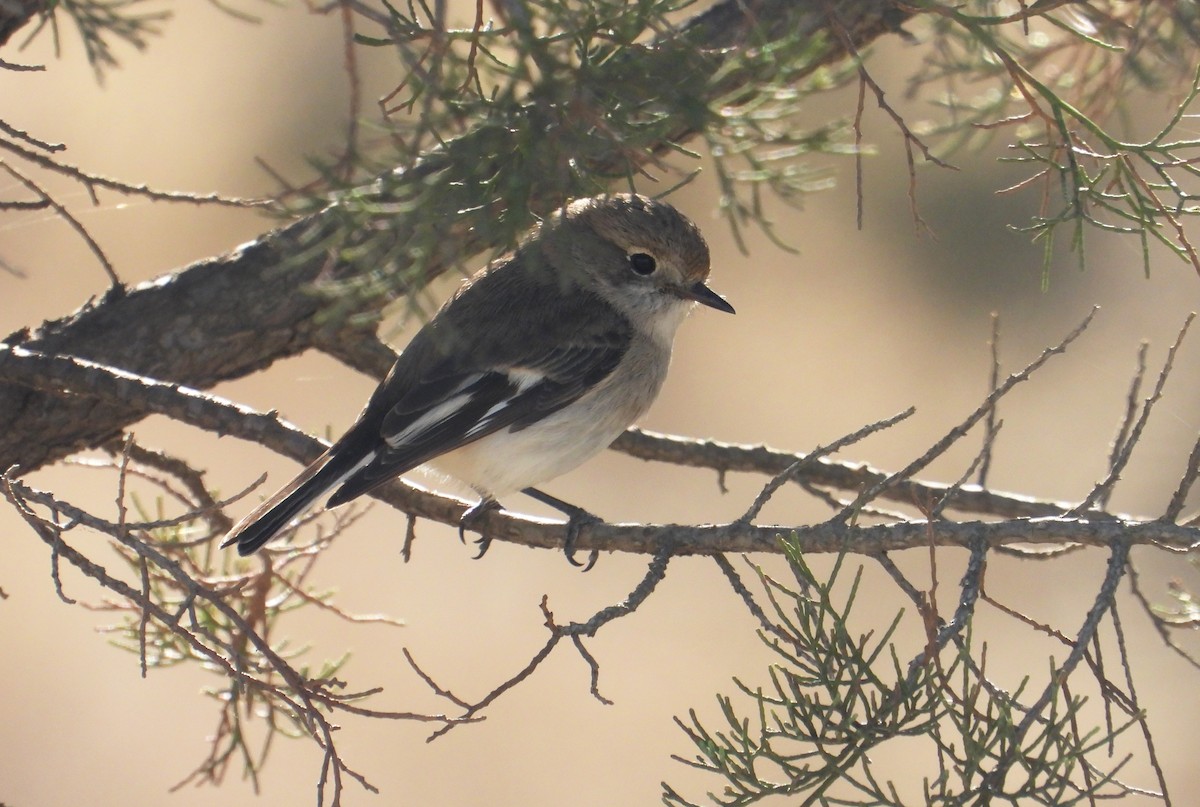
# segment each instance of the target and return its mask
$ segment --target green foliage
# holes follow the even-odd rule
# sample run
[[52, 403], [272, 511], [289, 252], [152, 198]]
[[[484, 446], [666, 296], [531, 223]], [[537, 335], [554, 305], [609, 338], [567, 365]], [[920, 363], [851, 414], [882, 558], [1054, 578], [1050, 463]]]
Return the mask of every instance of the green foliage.
[[[337, 204], [340, 227], [324, 231], [313, 246], [333, 251], [348, 269], [326, 291], [345, 298], [337, 317], [375, 309], [450, 267], [465, 268], [481, 248], [504, 250], [538, 217], [566, 199], [623, 186], [665, 192], [689, 180], [707, 158], [722, 190], [721, 208], [740, 243], [745, 225], [759, 226], [777, 242], [764, 201], [767, 195], [793, 204], [832, 182], [830, 166], [809, 164], [813, 154], [863, 154], [860, 120], [813, 120], [807, 100], [857, 77], [873, 90], [904, 136], [915, 169], [914, 153], [944, 166], [938, 155], [1008, 133], [1009, 160], [1029, 172], [1005, 191], [1039, 191], [1042, 209], [1030, 222], [1014, 225], [1045, 244], [1046, 270], [1063, 230], [1082, 267], [1089, 230], [1134, 236], [1141, 244], [1145, 272], [1149, 272], [1152, 244], [1159, 243], [1200, 271], [1200, 257], [1183, 224], [1200, 211], [1194, 197], [1198, 141], [1180, 130], [1200, 87], [1196, 44], [1200, 31], [1195, 4], [1106, 2], [1012, 4], [989, 0], [953, 4], [923, 0], [894, 18], [917, 30], [925, 62], [908, 77], [908, 93], [932, 101], [940, 119], [909, 125], [884, 97], [891, 81], [875, 81], [870, 60], [850, 43], [850, 58], [829, 58], [854, 38], [851, 3], [826, 20], [816, 10], [769, 4], [732, 46], [703, 27], [692, 0], [563, 1], [496, 4], [465, 27], [453, 27], [444, 5], [411, 0], [354, 9], [354, 43], [395, 53], [395, 84], [369, 120], [356, 107], [340, 157], [313, 163], [322, 180], [285, 191], [293, 214]], [[143, 0], [58, 0], [50, 23], [66, 15], [79, 31], [97, 75], [117, 64], [112, 43], [122, 41], [142, 49], [168, 13], [142, 11]], [[1168, 96], [1174, 108], [1146, 132], [1145, 117], [1130, 111], [1150, 93]]]
[[[325, 179], [340, 190], [336, 201], [344, 218], [339, 256], [361, 270], [352, 286], [332, 286], [333, 293], [351, 295], [350, 309], [423, 282], [430, 273], [467, 262], [485, 243], [506, 250], [538, 216], [567, 199], [640, 183], [644, 192], [657, 180], [663, 193], [693, 177], [701, 157], [684, 143], [698, 134], [706, 141], [726, 193], [723, 206], [732, 221], [767, 223], [758, 189], [767, 187], [788, 200], [825, 185], [828, 177], [805, 169], [800, 160], [809, 153], [845, 150], [843, 124], [799, 125], [803, 99], [836, 86], [840, 76], [813, 68], [827, 46], [822, 40], [794, 33], [764, 39], [762, 47], [715, 53], [696, 44], [673, 23], [691, 4], [667, 0], [635, 2], [559, 3], [506, 6], [511, 18], [466, 29], [451, 28], [429, 5], [388, 6], [387, 37], [358, 37], [358, 42], [398, 51], [402, 76], [386, 100], [378, 143], [354, 148], [354, 170], [338, 178], [339, 164], [326, 166]], [[397, 213], [419, 209], [423, 212], [411, 229], [396, 230]], [[326, 204], [328, 196], [309, 196], [298, 201], [302, 211]], [[376, 235], [369, 243], [359, 237], [365, 231]], [[379, 177], [364, 189], [364, 177]]]
[[[906, 665], [894, 640], [905, 613], [900, 611], [882, 633], [854, 631], [852, 613], [861, 592], [862, 568], [845, 581], [845, 556], [841, 556], [825, 578], [809, 569], [796, 545], [784, 543], [796, 586], [788, 586], [759, 572], [759, 580], [770, 605], [771, 619], [758, 634], [779, 659], [765, 671], [769, 684], [757, 687], [735, 679], [738, 697], [718, 696], [722, 725], [709, 728], [693, 709], [687, 723], [677, 721], [699, 753], [682, 762], [718, 777], [723, 788], [708, 793], [708, 803], [730, 807], [788, 796], [787, 804], [875, 805], [1008, 803], [1066, 805], [1130, 792], [1114, 777], [1125, 761], [1103, 770], [1095, 760], [1132, 721], [1117, 729], [1079, 729], [1086, 699], [1071, 696], [1066, 685], [1059, 686], [1031, 732], [1017, 730], [1029, 709], [1024, 700], [1028, 679], [1012, 694], [999, 689], [985, 675], [986, 647], [977, 659], [969, 631], [931, 633], [926, 646]], [[925, 744], [927, 769], [913, 771], [900, 786], [878, 777], [874, 765], [894, 745], [905, 759], [920, 759], [915, 742]], [[663, 802], [672, 807], [700, 807], [665, 782]], [[919, 796], [911, 787], [923, 775], [924, 786]]]
[[[1011, 162], [1030, 167], [1029, 175], [1007, 191], [1041, 190], [1041, 212], [1021, 228], [1046, 244], [1046, 268], [1063, 225], [1082, 265], [1088, 229], [1135, 236], [1148, 272], [1151, 243], [1159, 242], [1200, 271], [1200, 259], [1181, 222], [1200, 211], [1189, 191], [1198, 141], [1176, 134], [1195, 95], [1196, 27], [1186, 3], [1044, 3], [1013, 10], [993, 0], [918, 4], [910, 24], [920, 31], [926, 62], [909, 78], [909, 93], [930, 96], [943, 115], [936, 123], [911, 126], [890, 106], [865, 54], [829, 61], [851, 35], [837, 20], [818, 29], [778, 23], [789, 11], [764, 8], [762, 25], [746, 30], [735, 48], [715, 48], [697, 29], [677, 24], [691, 3], [668, 0], [592, 3], [558, 0], [533, 7], [509, 3], [506, 18], [455, 29], [430, 4], [389, 5], [384, 36], [359, 36], [358, 42], [397, 51], [400, 79], [383, 106], [378, 147], [350, 147], [352, 171], [325, 170], [329, 186], [342, 189], [347, 233], [378, 232], [382, 241], [341, 252], [369, 278], [353, 288], [351, 307], [423, 282], [429, 273], [461, 262], [484, 243], [507, 247], [540, 214], [567, 198], [655, 180], [665, 192], [691, 177], [707, 159], [722, 191], [721, 207], [740, 243], [743, 226], [756, 225], [787, 249], [771, 228], [765, 196], [795, 203], [832, 182], [829, 165], [811, 165], [813, 154], [864, 154], [858, 119], [812, 120], [810, 99], [856, 78], [871, 87], [904, 136], [910, 152], [942, 165], [939, 155], [1008, 131]], [[1132, 132], [1127, 105], [1141, 99], [1138, 92], [1173, 93], [1174, 110], [1147, 140]], [[384, 223], [415, 207], [428, 212], [418, 230], [398, 234]], [[379, 198], [361, 192], [365, 177], [379, 177]], [[325, 205], [328, 196], [309, 196], [308, 205]]]
[[[1011, 5], [990, 0], [973, 0], [963, 4], [919, 3], [932, 27], [924, 64], [910, 79], [909, 94], [935, 93], [944, 118], [926, 131], [943, 137], [942, 146], [948, 151], [1011, 131], [1007, 161], [1029, 168], [1027, 178], [1005, 190], [1040, 189], [1043, 209], [1029, 224], [1016, 227], [1044, 241], [1047, 273], [1058, 233], [1064, 225], [1081, 269], [1085, 263], [1084, 243], [1089, 228], [1139, 239], [1145, 273], [1150, 273], [1152, 241], [1159, 243], [1200, 272], [1200, 257], [1184, 229], [1184, 221], [1200, 213], [1192, 186], [1200, 173], [1194, 163], [1199, 140], [1180, 128], [1200, 89], [1197, 43], [1200, 31], [1194, 2], [1032, 4], [1015, 13]], [[1137, 114], [1138, 108], [1166, 95], [1170, 111], [1147, 131], [1146, 122], [1155, 118]]]

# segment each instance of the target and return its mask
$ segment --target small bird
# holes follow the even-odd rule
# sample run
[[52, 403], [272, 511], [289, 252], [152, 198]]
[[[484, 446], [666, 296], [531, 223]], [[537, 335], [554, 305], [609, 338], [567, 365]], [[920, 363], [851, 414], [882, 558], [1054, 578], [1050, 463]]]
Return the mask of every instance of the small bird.
[[652, 405], [667, 374], [675, 332], [696, 303], [733, 314], [733, 307], [704, 284], [710, 272], [709, 249], [697, 226], [671, 205], [636, 194], [613, 194], [575, 200], [546, 218], [522, 238], [514, 252], [471, 276], [416, 334], [345, 435], [287, 485], [248, 514], [229, 533], [221, 546], [236, 544], [241, 556], [254, 552], [326, 493], [328, 508], [343, 504], [422, 464], [469, 485], [483, 498], [462, 517], [465, 526], [507, 493], [521, 491], [568, 514], [572, 526], [588, 513], [531, 487], [563, 474], [603, 450]]

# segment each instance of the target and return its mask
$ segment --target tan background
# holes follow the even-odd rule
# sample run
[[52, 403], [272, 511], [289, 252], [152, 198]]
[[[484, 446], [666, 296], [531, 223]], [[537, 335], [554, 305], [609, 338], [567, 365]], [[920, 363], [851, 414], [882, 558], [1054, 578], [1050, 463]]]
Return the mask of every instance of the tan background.
[[[1105, 308], [1080, 345], [1010, 397], [992, 478], [997, 486], [1044, 497], [1077, 499], [1102, 473], [1140, 338], [1150, 339], [1153, 368], [1196, 300], [1200, 281], [1191, 269], [1159, 253], [1151, 279], [1143, 279], [1135, 241], [1092, 238], [1086, 273], [1060, 259], [1045, 293], [1039, 290], [1040, 249], [1002, 226], [1028, 218], [1037, 198], [991, 195], [1021, 175], [978, 155], [957, 155], [962, 173], [922, 169], [918, 196], [936, 239], [913, 232], [899, 135], [880, 115], [871, 114], [867, 135], [882, 151], [866, 161], [866, 227], [855, 230], [852, 164], [834, 162], [841, 188], [811, 198], [802, 212], [779, 208], [780, 232], [801, 251], [791, 256], [752, 236], [749, 256], [739, 255], [714, 211], [712, 187], [702, 181], [674, 199], [707, 230], [715, 251], [714, 285], [738, 307], [736, 318], [701, 310], [682, 329], [671, 379], [645, 427], [803, 451], [914, 404], [919, 413], [905, 425], [852, 450], [848, 456], [892, 470], [907, 462], [978, 404], [987, 384], [989, 311], [1002, 312], [1005, 369], [1016, 369], [1070, 329], [1094, 303]], [[670, 719], [695, 706], [716, 725], [715, 693], [731, 691], [730, 677], [763, 684], [768, 656], [751, 632], [754, 626], [709, 560], [675, 560], [661, 589], [636, 615], [606, 628], [589, 646], [602, 665], [601, 690], [617, 704], [605, 708], [587, 696], [588, 669], [565, 651], [488, 712], [488, 720], [426, 745], [422, 725], [345, 720], [340, 745], [347, 760], [383, 790], [375, 800], [350, 788], [349, 803], [474, 805], [655, 804], [664, 778], [694, 798], [722, 784], [667, 759], [692, 750]], [[5, 59], [49, 64], [46, 74], [0, 73], [4, 117], [10, 124], [71, 146], [64, 159], [95, 172], [155, 186], [250, 195], [273, 188], [253, 157], [301, 177], [304, 157], [335, 148], [346, 111], [338, 20], [263, 5], [264, 25], [249, 26], [195, 2], [183, 5], [145, 54], [118, 49], [125, 65], [97, 87], [70, 31], [56, 61], [48, 35]], [[0, 511], [3, 663], [0, 715], [0, 801], [11, 806], [312, 804], [319, 755], [310, 742], [281, 742], [263, 776], [262, 799], [235, 775], [222, 787], [166, 791], [201, 759], [216, 713], [200, 692], [211, 680], [198, 668], [158, 670], [142, 681], [135, 656], [113, 649], [95, 629], [112, 618], [58, 602], [50, 585], [48, 551], [13, 515]], [[344, 673], [356, 687], [385, 686], [379, 708], [440, 708], [402, 664], [402, 645], [460, 696], [476, 697], [523, 665], [544, 640], [537, 604], [544, 592], [560, 619], [581, 618], [625, 596], [645, 568], [641, 558], [605, 557], [591, 574], [580, 575], [557, 554], [497, 545], [477, 563], [446, 529], [422, 523], [412, 564], [397, 556], [404, 520], [379, 507], [336, 547], [319, 573], [350, 610], [401, 617], [408, 628], [347, 627], [320, 616], [296, 618], [284, 627], [318, 661], [350, 647], [356, 654]], [[95, 209], [75, 186], [50, 184], [98, 238], [127, 282], [145, 279], [254, 237], [265, 224], [241, 212], [105, 198]], [[677, 471], [609, 453], [549, 487], [611, 520], [720, 521], [740, 515], [762, 480], [734, 475], [723, 497], [710, 473]], [[105, 287], [103, 273], [68, 229], [45, 213], [0, 219], [0, 256], [23, 275], [0, 274], [0, 331], [8, 331], [67, 313]], [[1196, 672], [1161, 650], [1146, 620], [1129, 605], [1124, 612], [1140, 688], [1178, 804], [1195, 803]], [[315, 355], [287, 362], [219, 392], [285, 416], [314, 431], [346, 427], [373, 384]], [[1119, 510], [1156, 513], [1164, 507], [1197, 432], [1197, 344], [1185, 345], [1166, 399], [1113, 502]], [[1097, 589], [1105, 556], [1093, 553], [1042, 564], [996, 559], [988, 579], [990, 589], [1069, 633], [1077, 628]], [[280, 484], [296, 467], [258, 447], [151, 420], [137, 427], [139, 441], [190, 455], [224, 492], [245, 486], [264, 468]], [[989, 638], [989, 670], [1001, 686], [1016, 687], [1022, 670], [1044, 670], [1046, 654], [1067, 655], [981, 606], [979, 628]], [[76, 502], [111, 508], [113, 477], [81, 469], [54, 469], [34, 478]], [[915, 804], [934, 761], [888, 749], [875, 760]], [[866, 630], [897, 606], [892, 585], [868, 565], [860, 621]], [[824, 514], [788, 491], [770, 505], [764, 519], [802, 524]], [[901, 66], [918, 51], [889, 41], [875, 70], [899, 99]], [[1197, 576], [1182, 562], [1139, 551], [1155, 586], [1172, 574], [1195, 586]], [[951, 608], [962, 553], [940, 555], [944, 608]], [[978, 443], [973, 442], [934, 467], [931, 477], [954, 480]], [[96, 603], [96, 587], [68, 572], [67, 593]], [[920, 582], [928, 579], [925, 553], [912, 553], [900, 561]], [[900, 636], [902, 657], [917, 652], [921, 639], [912, 626]], [[1154, 781], [1139, 761], [1125, 778], [1150, 787]], [[854, 110], [851, 93], [827, 103], [844, 115]], [[395, 80], [378, 75], [366, 95], [372, 99]], [[1149, 101], [1145, 115], [1163, 115], [1165, 102]], [[5, 178], [0, 197], [21, 195]], [[1109, 641], [1109, 674], [1120, 680]], [[509, 506], [537, 513], [527, 500]]]

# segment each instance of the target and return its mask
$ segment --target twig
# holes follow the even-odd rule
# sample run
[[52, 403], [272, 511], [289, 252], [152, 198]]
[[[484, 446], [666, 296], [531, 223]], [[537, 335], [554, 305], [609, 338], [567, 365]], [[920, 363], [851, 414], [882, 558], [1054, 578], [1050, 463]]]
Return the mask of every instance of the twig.
[[583, 623], [573, 622], [558, 628], [565, 635], [579, 635], [594, 636], [601, 627], [614, 620], [631, 614], [645, 601], [665, 576], [668, 563], [675, 552], [674, 542], [665, 539], [655, 552], [641, 581], [621, 603], [605, 607]]
[[[988, 412], [985, 423], [983, 446], [980, 458], [977, 483], [982, 488], [986, 488], [992, 460], [992, 448], [997, 430], [997, 407], [991, 407]], [[992, 329], [989, 343], [991, 359], [991, 370], [989, 378], [989, 395], [995, 392], [999, 384], [1001, 365], [999, 355], [1000, 333], [1000, 320], [998, 312], [992, 312], [991, 317]]]
[[338, 162], [344, 180], [349, 180], [359, 159], [359, 120], [361, 113], [362, 90], [355, 44], [355, 25], [350, 3], [343, 0], [339, 2], [343, 41], [343, 60], [350, 91], [348, 101], [346, 132], [343, 142], [343, 152]]
[[1200, 436], [1193, 445], [1185, 470], [1163, 516], [1165, 520], [1173, 522], [1177, 521], [1182, 512], [1191, 489], [1200, 473]]
[[[39, 504], [71, 518], [73, 523], [81, 523], [106, 534], [115, 535], [121, 532], [122, 527], [119, 523], [106, 520], [61, 500], [46, 492], [33, 489], [15, 482], [14, 476], [14, 484], [16, 484], [22, 500]], [[179, 516], [148, 521], [129, 522], [124, 528], [128, 531], [149, 531], [180, 526], [193, 521], [207, 512], [203, 509], [194, 509]], [[248, 487], [228, 497], [214, 502], [213, 507], [222, 508], [243, 498], [262, 484], [266, 475], [262, 475]], [[211, 536], [206, 536], [205, 540], [211, 540]]]
[[987, 396], [982, 404], [962, 422], [951, 430], [920, 457], [901, 470], [860, 492], [856, 499], [840, 514], [833, 519], [837, 522], [844, 522], [853, 516], [862, 504], [871, 500], [896, 480], [911, 478], [958, 441], [1013, 387], [1026, 380], [1053, 356], [1060, 354], [1085, 331], [1099, 309], [1095, 306], [1077, 327], [1056, 345], [1043, 351], [1041, 355], [1019, 372], [1008, 376], [1003, 383]]
[[578, 635], [572, 635], [572, 641], [577, 651], [590, 668], [590, 684], [589, 691], [595, 699], [605, 705], [613, 705], [614, 701], [602, 695], [599, 690], [599, 664], [595, 658], [587, 649], [583, 643], [582, 637]]
[[[880, 491], [878, 498], [905, 503], [950, 499], [949, 507], [955, 511], [1011, 518], [1065, 515], [1070, 509], [1071, 504], [1051, 502], [993, 490], [986, 490], [974, 485], [963, 485], [954, 496], [949, 496], [949, 485], [916, 479], [901, 479], [863, 463], [839, 462], [825, 457], [811, 465], [799, 467], [792, 475], [792, 480], [801, 486], [807, 483], [856, 492], [890, 478], [896, 480]], [[637, 458], [688, 467], [709, 468], [721, 473], [739, 472], [779, 475], [807, 455], [776, 450], [762, 445], [733, 444], [711, 440], [701, 440], [631, 428], [614, 442], [613, 449]]]
[[982, 446], [971, 462], [959, 477], [948, 489], [945, 496], [938, 500], [927, 516], [930, 520], [939, 520], [943, 518], [943, 512], [955, 495], [982, 464], [991, 454], [991, 449], [1003, 425], [1003, 421], [989, 423], [985, 430]]
[[[1118, 603], [1114, 600], [1111, 611], [1118, 649], [1125, 677], [1127, 691], [1129, 695], [1129, 711], [1137, 722], [1142, 733], [1150, 764], [1155, 772], [1163, 802], [1168, 807], [1172, 804], [1165, 775], [1159, 759], [1152, 733], [1148, 724], [1147, 716], [1140, 705], [1136, 690], [1129, 651], [1126, 644], [1125, 635], [1119, 614]], [[1132, 560], [1129, 565], [1132, 569]]]
[[543, 596], [539, 605], [550, 634], [545, 644], [519, 671], [495, 687], [481, 699], [472, 703], [465, 703], [434, 682], [433, 678], [420, 669], [406, 650], [405, 655], [412, 667], [435, 693], [450, 700], [463, 709], [461, 720], [454, 723], [448, 723], [435, 731], [426, 740], [430, 742], [446, 734], [459, 723], [478, 719], [484, 709], [504, 694], [531, 676], [564, 637], [569, 637], [591, 671], [590, 693], [603, 703], [610, 704], [598, 691], [599, 669], [595, 659], [582, 644], [582, 636], [594, 636], [601, 627], [614, 620], [633, 613], [650, 595], [664, 576], [674, 549], [668, 540], [658, 550], [648, 566], [647, 572], [623, 602], [603, 608], [586, 621], [558, 625], [548, 606], [548, 596]]
[[1129, 564], [1127, 577], [1129, 581], [1131, 592], [1140, 604], [1151, 624], [1160, 637], [1164, 645], [1175, 653], [1184, 661], [1196, 670], [1200, 672], [1200, 660], [1195, 657], [1184, 648], [1175, 642], [1167, 626], [1160, 617], [1151, 601], [1142, 589], [1140, 581], [1140, 573], [1131, 560]]
[[[1145, 377], [1146, 367], [1146, 358], [1150, 342], [1143, 340], [1138, 349], [1135, 369], [1126, 398], [1126, 407], [1117, 434], [1112, 443], [1108, 464], [1110, 470], [1116, 467], [1120, 455], [1128, 442], [1130, 432], [1136, 419], [1138, 404], [1138, 397]], [[1108, 498], [1107, 494], [1097, 502], [1103, 510]]]
[[1072, 511], [1076, 514], [1085, 513], [1106, 496], [1118, 480], [1140, 438], [1154, 406], [1161, 397], [1164, 387], [1173, 367], [1176, 354], [1196, 314], [1191, 312], [1187, 317], [1174, 342], [1169, 349], [1163, 366], [1152, 394], [1144, 402], [1139, 416], [1129, 431], [1128, 437], [1114, 454], [1111, 467], [1107, 476], [1095, 486], [1089, 495]]
[[[103, 188], [124, 195], [141, 196], [153, 201], [172, 202], [182, 202], [194, 204], [211, 204], [243, 208], [275, 208], [276, 202], [270, 199], [246, 199], [223, 196], [219, 194], [197, 194], [185, 192], [159, 191], [144, 185], [136, 185], [93, 174], [8, 141], [0, 140], [0, 149], [5, 149], [47, 170], [67, 177], [80, 183], [86, 187], [93, 201], [98, 200], [94, 189]], [[45, 146], [41, 143], [35, 143], [40, 148]]]
[[[231, 631], [249, 645], [287, 685], [286, 691], [244, 670], [244, 656], [240, 651], [235, 653], [236, 665], [227, 660], [213, 645], [215, 638], [206, 627], [203, 634], [189, 630], [147, 594], [110, 575], [103, 567], [91, 561], [62, 540], [63, 525], [38, 517], [25, 503], [27, 486], [15, 480], [10, 472], [3, 477], [3, 493], [43, 540], [83, 573], [148, 612], [153, 620], [184, 641], [201, 657], [212, 663], [231, 680], [265, 696], [292, 713], [298, 725], [303, 727], [325, 752], [321, 775], [318, 780], [319, 800], [323, 799], [326, 786], [331, 789], [334, 804], [339, 801], [344, 775], [353, 779], [370, 792], [376, 790], [371, 783], [344, 762], [333, 743], [334, 727], [324, 715], [325, 709], [381, 718], [455, 722], [444, 716], [364, 709], [347, 701], [363, 693], [339, 695], [328, 689], [331, 682], [308, 679], [289, 664], [235, 607], [226, 602], [228, 592], [215, 590], [202, 584], [152, 544], [121, 528], [110, 534], [141, 561], [166, 573], [180, 588], [218, 612]], [[78, 522], [96, 526], [96, 519], [86, 518]]]
[[[131, 443], [128, 448], [130, 459], [141, 465], [156, 469], [177, 479], [191, 497], [190, 505], [192, 510], [205, 516], [209, 522], [214, 533], [223, 534], [233, 527], [233, 522], [224, 512], [224, 508], [231, 500], [218, 501], [212, 495], [204, 481], [204, 472], [192, 467], [187, 461], [146, 447], [136, 443]], [[177, 494], [178, 499], [183, 500], [182, 494]], [[166, 488], [165, 479], [162, 486]]]
[[25, 131], [13, 126], [0, 119], [0, 132], [23, 141], [35, 147], [51, 153], [64, 151], [66, 148], [65, 144], [59, 143], [52, 143], [37, 138]]
[[[913, 147], [918, 148], [925, 160], [940, 167], [953, 170], [957, 168], [936, 156], [926, 144], [910, 128], [904, 119], [885, 99], [885, 92], [865, 68], [863, 58], [841, 19], [833, 3], [828, 0], [822, 0], [822, 7], [828, 19], [830, 28], [857, 66], [860, 80], [859, 111], [855, 119], [856, 147], [859, 143], [861, 128], [861, 113], [863, 101], [862, 85], [869, 86], [874, 94], [878, 105], [892, 120], [903, 136], [908, 169], [910, 210], [919, 232], [932, 232], [920, 214], [916, 196], [916, 174]], [[861, 229], [862, 206], [860, 192], [859, 201], [859, 225]]]
[[[793, 637], [768, 618], [725, 555], [721, 554], [715, 554], [713, 559], [728, 581], [734, 592], [743, 602], [747, 609], [758, 622], [762, 630], [790, 642], [794, 641]], [[749, 563], [748, 559], [743, 556], [744, 560]]]
[[0, 167], [41, 199], [80, 236], [101, 265], [109, 279], [111, 290], [121, 289], [123, 285], [116, 273], [115, 269], [100, 245], [95, 240], [81, 222], [39, 185], [28, 178], [4, 161], [0, 159]]
[[765, 485], [745, 513], [736, 522], [750, 524], [774, 494], [787, 482], [805, 468], [817, 462], [823, 457], [836, 452], [865, 438], [870, 435], [888, 428], [909, 417], [916, 412], [915, 408], [911, 407], [902, 412], [867, 425], [850, 434], [844, 436], [824, 447], [820, 447], [792, 463], [789, 467], [779, 473]]

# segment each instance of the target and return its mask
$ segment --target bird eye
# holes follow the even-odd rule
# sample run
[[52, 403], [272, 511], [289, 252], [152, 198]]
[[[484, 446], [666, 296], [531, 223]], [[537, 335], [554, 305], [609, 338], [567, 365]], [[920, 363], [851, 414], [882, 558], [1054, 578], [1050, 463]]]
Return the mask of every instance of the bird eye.
[[648, 276], [654, 273], [657, 267], [656, 259], [652, 255], [642, 252], [637, 252], [629, 255], [628, 258], [630, 266], [633, 272], [641, 276]]

